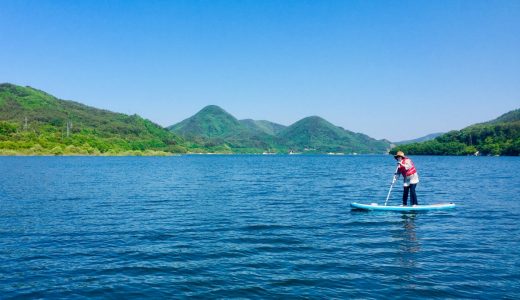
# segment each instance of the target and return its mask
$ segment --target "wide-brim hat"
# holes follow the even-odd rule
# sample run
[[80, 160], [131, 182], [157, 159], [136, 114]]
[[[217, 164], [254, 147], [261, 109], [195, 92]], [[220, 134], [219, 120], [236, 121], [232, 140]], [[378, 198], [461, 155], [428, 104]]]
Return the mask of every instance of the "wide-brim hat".
[[402, 151], [398, 151], [394, 156], [394, 158], [401, 157], [405, 157], [404, 153]]

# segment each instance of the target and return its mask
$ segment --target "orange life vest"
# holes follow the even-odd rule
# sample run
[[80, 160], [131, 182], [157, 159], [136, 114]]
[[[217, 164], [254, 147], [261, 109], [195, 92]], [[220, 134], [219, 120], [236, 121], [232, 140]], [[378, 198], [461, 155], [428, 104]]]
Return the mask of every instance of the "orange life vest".
[[[399, 167], [399, 171], [403, 176], [407, 177], [417, 173], [417, 171], [414, 165], [412, 160], [406, 157], [405, 156], [402, 160], [401, 164]], [[409, 163], [411, 166], [407, 171], [406, 168], [402, 165]]]

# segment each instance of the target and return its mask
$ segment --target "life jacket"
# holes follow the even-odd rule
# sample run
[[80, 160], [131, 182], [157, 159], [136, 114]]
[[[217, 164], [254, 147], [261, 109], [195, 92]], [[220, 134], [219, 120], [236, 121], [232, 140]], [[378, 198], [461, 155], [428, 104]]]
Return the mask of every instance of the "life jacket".
[[406, 157], [404, 157], [401, 163], [404, 164], [408, 164], [408, 162], [411, 166], [408, 170], [402, 165], [399, 166], [399, 173], [400, 171], [402, 175], [407, 177], [417, 173], [417, 171], [414, 165], [412, 160]]

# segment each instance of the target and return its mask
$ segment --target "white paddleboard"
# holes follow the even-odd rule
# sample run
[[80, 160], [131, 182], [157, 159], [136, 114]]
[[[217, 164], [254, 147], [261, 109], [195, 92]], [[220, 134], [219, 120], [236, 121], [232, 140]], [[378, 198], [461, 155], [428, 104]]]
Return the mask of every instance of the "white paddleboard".
[[401, 206], [403, 205], [396, 206], [394, 205], [379, 205], [376, 203], [364, 204], [353, 202], [351, 205], [352, 209], [368, 210], [389, 211], [417, 211], [436, 210], [440, 210], [453, 209], [456, 205], [453, 203], [443, 203], [427, 205]]

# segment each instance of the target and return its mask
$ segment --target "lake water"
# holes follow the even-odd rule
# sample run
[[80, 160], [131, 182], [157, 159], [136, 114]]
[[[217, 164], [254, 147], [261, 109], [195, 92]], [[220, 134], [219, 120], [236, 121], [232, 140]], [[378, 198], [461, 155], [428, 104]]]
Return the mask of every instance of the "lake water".
[[[0, 157], [0, 298], [178, 298], [191, 297], [214, 298], [444, 298], [520, 298], [520, 157], [413, 157], [420, 174], [421, 181], [417, 188], [419, 204], [454, 201], [459, 206], [455, 210], [414, 214], [350, 211], [350, 202], [384, 202], [395, 166], [392, 156], [181, 156], [177, 157]], [[402, 191], [400, 184], [393, 192], [390, 203], [399, 204]]]

